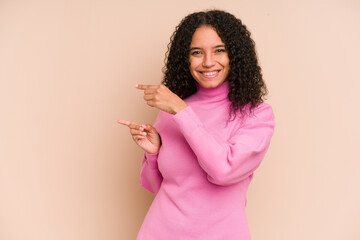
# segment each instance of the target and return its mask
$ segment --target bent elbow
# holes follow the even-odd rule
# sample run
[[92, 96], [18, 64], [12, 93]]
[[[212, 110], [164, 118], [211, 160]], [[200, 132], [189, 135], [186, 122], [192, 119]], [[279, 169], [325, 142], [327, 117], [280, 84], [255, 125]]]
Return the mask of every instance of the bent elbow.
[[210, 175], [209, 173], [207, 176], [208, 181], [214, 184], [221, 186], [225, 186], [233, 184], [237, 182], [235, 178], [234, 180], [229, 173], [225, 172], [217, 172], [215, 173]]
[[160, 188], [160, 184], [158, 183], [151, 183], [144, 181], [140, 181], [141, 186], [150, 192], [156, 195], [158, 192]]
[[242, 173], [238, 173], [236, 174], [233, 172], [227, 172], [223, 171], [221, 172], [217, 172], [213, 174], [208, 174], [207, 177], [208, 181], [216, 185], [223, 186], [227, 186], [238, 183], [246, 179], [252, 175], [253, 173], [252, 169], [251, 171], [247, 171]]

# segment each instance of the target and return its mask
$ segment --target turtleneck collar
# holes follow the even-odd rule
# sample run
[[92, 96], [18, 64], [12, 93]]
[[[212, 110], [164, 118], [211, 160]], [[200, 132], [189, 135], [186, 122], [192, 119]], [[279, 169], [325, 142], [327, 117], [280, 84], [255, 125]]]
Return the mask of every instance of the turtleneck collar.
[[200, 98], [202, 99], [215, 100], [215, 101], [220, 100], [226, 99], [228, 98], [229, 88], [229, 83], [226, 81], [220, 85], [214, 88], [206, 88], [197, 83], [197, 90], [198, 88], [196, 95]]

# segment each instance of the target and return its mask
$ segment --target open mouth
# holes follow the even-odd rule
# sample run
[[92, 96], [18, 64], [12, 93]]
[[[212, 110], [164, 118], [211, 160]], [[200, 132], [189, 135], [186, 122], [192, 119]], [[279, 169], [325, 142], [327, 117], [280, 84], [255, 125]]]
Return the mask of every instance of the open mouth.
[[213, 78], [217, 76], [218, 76], [218, 75], [220, 71], [221, 70], [215, 70], [217, 71], [213, 71], [201, 72], [200, 70], [201, 75], [202, 75], [207, 78]]

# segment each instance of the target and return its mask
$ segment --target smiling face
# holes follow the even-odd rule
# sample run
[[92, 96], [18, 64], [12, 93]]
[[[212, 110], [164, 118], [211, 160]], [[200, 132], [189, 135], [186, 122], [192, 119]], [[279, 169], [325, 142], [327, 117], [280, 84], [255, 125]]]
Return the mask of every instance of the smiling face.
[[222, 84], [227, 78], [229, 71], [229, 58], [224, 44], [221, 39], [213, 28], [209, 26], [203, 26], [198, 28], [192, 36], [192, 40], [190, 46], [190, 54], [189, 58], [190, 66], [190, 72], [194, 79], [202, 86], [206, 88], [214, 88]]

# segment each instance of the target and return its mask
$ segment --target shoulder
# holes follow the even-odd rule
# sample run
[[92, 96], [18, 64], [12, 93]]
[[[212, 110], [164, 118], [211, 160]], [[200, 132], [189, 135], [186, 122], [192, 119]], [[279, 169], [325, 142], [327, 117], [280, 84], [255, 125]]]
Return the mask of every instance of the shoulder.
[[251, 117], [252, 115], [256, 118], [260, 118], [264, 120], [269, 119], [274, 119], [274, 115], [272, 107], [267, 103], [263, 103], [265, 102], [258, 104], [253, 110], [250, 114]]
[[264, 123], [273, 126], [275, 125], [275, 119], [273, 110], [271, 106], [267, 103], [262, 102], [264, 103], [259, 103], [257, 106], [250, 110], [250, 107], [248, 107], [246, 117], [245, 115], [243, 121], [244, 125], [262, 124]]

